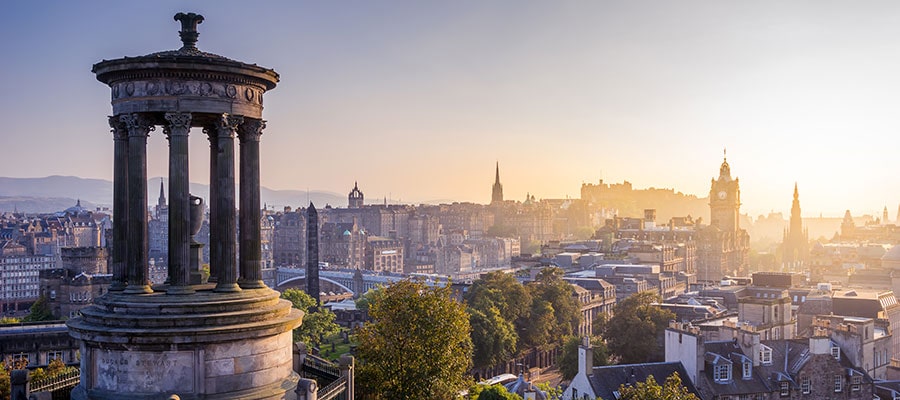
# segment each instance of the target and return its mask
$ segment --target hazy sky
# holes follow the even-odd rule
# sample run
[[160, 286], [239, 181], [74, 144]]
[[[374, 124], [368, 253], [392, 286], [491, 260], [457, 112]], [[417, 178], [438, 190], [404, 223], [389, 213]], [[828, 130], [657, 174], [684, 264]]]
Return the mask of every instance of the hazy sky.
[[[727, 146], [733, 174], [741, 178], [743, 212], [789, 211], [794, 181], [799, 182], [804, 215], [840, 215], [849, 207], [855, 214], [877, 212], [887, 205], [893, 220], [900, 200], [900, 21], [900, 2], [846, 1], [619, 1], [322, 1], [318, 2], [174, 1], [23, 1], [6, 3], [0, 18], [2, 153], [2, 176], [33, 177], [58, 174], [111, 179], [113, 145], [105, 117], [110, 113], [109, 89], [95, 79], [90, 67], [97, 61], [179, 48], [177, 11], [203, 13], [199, 49], [277, 69], [283, 80], [266, 98], [265, 117], [269, 122], [262, 141], [262, 185], [278, 189], [311, 189], [347, 193], [356, 179], [370, 200], [388, 195], [408, 202], [446, 199], [489, 202], [495, 162], [499, 160], [506, 198], [523, 199], [527, 191], [541, 198], [578, 197], [581, 182], [629, 180], [637, 187], [666, 187], [705, 197]], [[160, 131], [150, 137], [149, 176], [166, 175], [166, 143]], [[206, 142], [196, 130], [192, 145], [192, 181], [206, 182]]]

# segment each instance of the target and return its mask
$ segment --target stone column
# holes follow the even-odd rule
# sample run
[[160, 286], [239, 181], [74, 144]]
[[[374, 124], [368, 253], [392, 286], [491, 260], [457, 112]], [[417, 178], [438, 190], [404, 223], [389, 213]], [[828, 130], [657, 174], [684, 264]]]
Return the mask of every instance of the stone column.
[[234, 138], [237, 128], [243, 121], [243, 117], [223, 114], [216, 121], [217, 134], [216, 175], [217, 218], [218, 222], [216, 243], [211, 244], [215, 247], [219, 247], [219, 255], [221, 256], [218, 280], [215, 290], [217, 292], [234, 292], [242, 290], [237, 283], [236, 249], [235, 192]]
[[188, 294], [195, 293], [190, 284], [191, 200], [189, 190], [188, 137], [191, 126], [191, 113], [174, 112], [165, 114], [165, 118], [168, 124], [164, 129], [169, 142], [169, 208], [168, 231], [168, 265], [169, 287], [166, 294]]
[[119, 117], [111, 116], [108, 120], [113, 133], [114, 143], [114, 170], [113, 227], [112, 256], [111, 254], [112, 280], [109, 291], [123, 291], [126, 286], [126, 274], [125, 270], [126, 258], [128, 219], [128, 132], [124, 124], [120, 121]]
[[128, 226], [126, 252], [127, 256], [126, 271], [127, 285], [123, 293], [132, 294], [152, 293], [149, 280], [147, 215], [148, 211], [146, 166], [146, 141], [150, 131], [156, 129], [146, 117], [135, 113], [120, 116], [120, 121], [125, 124], [128, 131]]
[[262, 280], [261, 230], [259, 146], [259, 140], [266, 121], [254, 119], [247, 119], [240, 127], [238, 134], [240, 143], [240, 252], [240, 277], [239, 284], [242, 289], [252, 289], [267, 287]]
[[209, 252], [210, 256], [209, 263], [210, 274], [208, 282], [216, 282], [220, 273], [222, 263], [221, 248], [217, 245], [212, 244], [218, 242], [218, 228], [219, 224], [217, 210], [218, 197], [217, 194], [217, 179], [218, 129], [214, 125], [203, 129], [205, 134], [207, 134], [210, 144], [210, 164], [209, 197], [207, 202], [209, 209], [209, 243], [210, 247]]

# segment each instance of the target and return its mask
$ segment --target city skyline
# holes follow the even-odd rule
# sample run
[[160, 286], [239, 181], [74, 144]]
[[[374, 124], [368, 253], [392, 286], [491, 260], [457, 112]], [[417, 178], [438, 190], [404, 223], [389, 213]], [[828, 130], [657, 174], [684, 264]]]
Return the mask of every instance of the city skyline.
[[[499, 162], [505, 198], [522, 200], [528, 192], [539, 198], [577, 198], [581, 183], [631, 181], [636, 188], [663, 187], [705, 198], [726, 146], [733, 174], [741, 179], [742, 212], [755, 216], [772, 210], [788, 214], [794, 182], [798, 182], [804, 215], [878, 214], [885, 205], [894, 219], [900, 189], [891, 184], [898, 123], [891, 112], [900, 106], [900, 82], [893, 73], [900, 64], [898, 4], [871, 2], [851, 5], [810, 2], [723, 5], [705, 2], [641, 5], [606, 3], [571, 5], [532, 3], [380, 3], [375, 4], [277, 3], [278, 13], [248, 19], [237, 2], [194, 2], [191, 8], [209, 18], [200, 28], [199, 49], [273, 67], [286, 78], [267, 97], [266, 118], [271, 121], [263, 138], [262, 185], [276, 189], [321, 190], [344, 194], [358, 180], [372, 199], [388, 196], [410, 203], [440, 199], [489, 203], [495, 162]], [[74, 175], [111, 180], [112, 142], [105, 119], [110, 104], [107, 90], [84, 66], [124, 54], [135, 56], [178, 47], [177, 23], [162, 27], [157, 21], [182, 8], [177, 4], [58, 3], [16, 4], [3, 17], [3, 53], [16, 55], [0, 83], [9, 95], [0, 100], [7, 127], [4, 143], [10, 176]], [[207, 175], [206, 143], [195, 131], [191, 146], [192, 182], [204, 182]], [[160, 131], [150, 137], [149, 176], [166, 176], [165, 139]], [[153, 32], [136, 37], [115, 31]]]

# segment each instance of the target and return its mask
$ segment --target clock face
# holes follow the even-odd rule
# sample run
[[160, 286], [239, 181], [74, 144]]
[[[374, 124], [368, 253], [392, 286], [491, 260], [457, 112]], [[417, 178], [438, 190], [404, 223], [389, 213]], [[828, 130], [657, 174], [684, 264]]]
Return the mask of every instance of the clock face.
[[727, 193], [724, 191], [720, 191], [718, 194], [718, 198], [722, 200], [723, 200], [727, 197]]

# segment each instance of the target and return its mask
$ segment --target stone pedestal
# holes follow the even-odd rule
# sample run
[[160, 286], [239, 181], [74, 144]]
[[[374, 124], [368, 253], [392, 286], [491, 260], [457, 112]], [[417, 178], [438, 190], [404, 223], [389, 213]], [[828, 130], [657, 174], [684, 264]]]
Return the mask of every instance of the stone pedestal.
[[213, 285], [204, 285], [192, 296], [166, 296], [163, 292], [142, 296], [107, 294], [96, 301], [94, 305], [82, 310], [83, 318], [69, 321], [70, 334], [81, 341], [82, 381], [73, 393], [72, 399], [154, 399], [176, 394], [182, 399], [294, 399], [299, 376], [292, 369], [292, 330], [301, 324], [302, 312], [292, 308], [288, 301], [280, 299], [278, 292], [265, 288], [226, 294], [212, 292]]
[[192, 242], [190, 248], [190, 285], [197, 285], [207, 283], [208, 275], [204, 276], [201, 263], [204, 244], [200, 243]]

